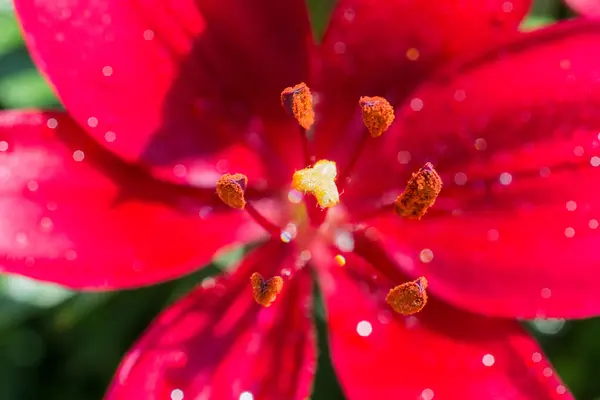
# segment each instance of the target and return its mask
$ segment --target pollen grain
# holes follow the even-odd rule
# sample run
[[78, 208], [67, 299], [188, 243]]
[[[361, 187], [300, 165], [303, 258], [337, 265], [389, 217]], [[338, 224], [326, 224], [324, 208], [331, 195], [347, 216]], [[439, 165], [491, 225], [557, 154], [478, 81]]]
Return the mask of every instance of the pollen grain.
[[220, 177], [216, 185], [216, 191], [219, 198], [227, 205], [233, 208], [242, 210], [245, 208], [246, 202], [244, 196], [248, 180], [244, 174], [237, 173], [235, 174], [225, 174]]
[[288, 87], [281, 92], [281, 101], [282, 105], [287, 112], [294, 116], [297, 121], [305, 130], [309, 130], [315, 122], [315, 115], [313, 107], [313, 99], [309, 87], [303, 82], [292, 87]]
[[265, 307], [270, 307], [282, 290], [283, 286], [283, 279], [279, 276], [274, 276], [266, 281], [261, 274], [256, 272], [252, 274], [250, 279], [254, 298], [257, 303]]
[[377, 97], [360, 97], [359, 104], [362, 110], [362, 116], [364, 124], [372, 137], [379, 137], [387, 130], [394, 120], [394, 110], [390, 103], [385, 98], [375, 96]]
[[406, 316], [414, 314], [422, 310], [427, 302], [427, 295], [426, 291], [427, 285], [427, 281], [425, 277], [421, 277], [416, 280], [404, 283], [391, 289], [386, 297], [386, 301], [394, 311]]
[[433, 167], [432, 163], [427, 163], [411, 176], [403, 193], [395, 200], [395, 209], [397, 214], [403, 217], [411, 219], [420, 219], [426, 213], [429, 208], [433, 206], [442, 188], [442, 181], [440, 177]]

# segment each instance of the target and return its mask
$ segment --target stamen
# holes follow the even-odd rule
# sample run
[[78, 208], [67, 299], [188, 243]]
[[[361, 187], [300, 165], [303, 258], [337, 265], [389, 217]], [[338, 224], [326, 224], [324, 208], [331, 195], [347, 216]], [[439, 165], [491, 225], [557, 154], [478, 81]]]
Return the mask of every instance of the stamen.
[[375, 96], [377, 97], [361, 97], [359, 103], [362, 109], [363, 122], [372, 137], [379, 137], [386, 131], [394, 120], [394, 110], [390, 103], [384, 98]]
[[432, 163], [426, 163], [418, 172], [414, 173], [408, 182], [404, 192], [395, 200], [395, 209], [397, 214], [403, 217], [413, 219], [420, 219], [435, 202], [442, 188], [442, 181], [440, 177], [433, 167]]
[[308, 87], [304, 82], [291, 87], [289, 87], [283, 90], [281, 94], [281, 102], [284, 109], [294, 116], [298, 122], [305, 130], [309, 130], [315, 122], [315, 115], [312, 100], [312, 95]]
[[426, 304], [427, 300], [427, 295], [426, 291], [427, 285], [427, 280], [423, 276], [414, 281], [404, 283], [391, 289], [386, 297], [386, 301], [394, 311], [406, 316], [414, 314], [422, 310]]
[[298, 191], [312, 194], [316, 199], [318, 204], [323, 208], [329, 208], [339, 204], [339, 193], [335, 182], [337, 174], [337, 170], [335, 162], [326, 160], [320, 160], [311, 167], [296, 171], [293, 176], [292, 188]]
[[238, 173], [234, 174], [225, 174], [220, 177], [216, 185], [217, 196], [227, 205], [233, 208], [243, 210], [246, 205], [244, 194], [247, 186], [248, 178], [243, 174]]
[[243, 174], [238, 173], [234, 174], [225, 174], [220, 177], [216, 185], [216, 191], [218, 196], [224, 203], [230, 207], [241, 210], [245, 210], [254, 220], [273, 236], [276, 236], [280, 234], [280, 228], [266, 218], [251, 204], [245, 201], [245, 193], [248, 181], [248, 177]]
[[265, 307], [269, 307], [275, 300], [278, 294], [282, 291], [283, 285], [283, 279], [279, 276], [274, 276], [266, 281], [260, 274], [255, 272], [251, 276], [250, 280], [253, 291], [253, 297], [257, 303]]

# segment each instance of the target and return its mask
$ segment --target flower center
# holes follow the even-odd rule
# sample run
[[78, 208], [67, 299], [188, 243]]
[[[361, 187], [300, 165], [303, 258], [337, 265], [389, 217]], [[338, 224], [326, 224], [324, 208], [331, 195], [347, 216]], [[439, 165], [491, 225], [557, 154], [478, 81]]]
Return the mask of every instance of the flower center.
[[[287, 210], [286, 220], [293, 221], [282, 227], [263, 216], [254, 206], [252, 200], [245, 197], [248, 180], [242, 173], [224, 174], [216, 183], [216, 192], [220, 199], [230, 207], [245, 211], [273, 237], [277, 237], [286, 244], [294, 239], [300, 248], [308, 248], [311, 241], [318, 237], [337, 243], [339, 232], [348, 233], [344, 208], [339, 207], [340, 197], [367, 140], [380, 137], [390, 126], [394, 119], [394, 110], [388, 101], [381, 97], [361, 97], [359, 101], [365, 131], [358, 145], [351, 154], [349, 163], [338, 176], [338, 169], [335, 161], [325, 160], [314, 161], [307, 133], [314, 124], [315, 116], [310, 89], [303, 83], [282, 90], [281, 103], [288, 113], [296, 119], [302, 139], [306, 168], [298, 170], [293, 174], [288, 198], [290, 205]], [[432, 164], [428, 163], [412, 175], [403, 192], [394, 202], [380, 207], [379, 212], [394, 210], [402, 218], [420, 219], [434, 203], [442, 187], [442, 182]], [[393, 310], [404, 315], [409, 315], [420, 311], [427, 302], [427, 280], [423, 276], [415, 281], [402, 283], [391, 289], [385, 300]], [[278, 275], [265, 280], [259, 273], [254, 273], [250, 279], [255, 301], [265, 307], [270, 306], [283, 289], [284, 279]], [[334, 257], [337, 265], [345, 265], [345, 258], [339, 254]], [[328, 211], [334, 207], [336, 211], [328, 218]]]

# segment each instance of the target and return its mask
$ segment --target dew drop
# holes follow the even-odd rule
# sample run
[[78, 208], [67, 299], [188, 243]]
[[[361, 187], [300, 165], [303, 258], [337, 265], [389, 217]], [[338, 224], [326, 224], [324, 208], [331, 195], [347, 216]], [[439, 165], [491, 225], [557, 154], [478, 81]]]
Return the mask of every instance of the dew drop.
[[114, 142], [116, 138], [116, 134], [115, 133], [111, 131], [107, 131], [104, 136], [105, 140], [108, 142]]
[[28, 239], [27, 234], [26, 234], [23, 232], [18, 232], [15, 237], [16, 242], [20, 245], [24, 246], [28, 244]]
[[460, 102], [464, 101], [466, 98], [466, 92], [463, 90], [456, 90], [454, 94], [454, 97], [455, 101]]
[[183, 400], [184, 398], [184, 392], [180, 389], [175, 389], [173, 390], [172, 390], [170, 395], [171, 399], [172, 400]]
[[173, 168], [173, 174], [177, 177], [181, 178], [185, 177], [187, 173], [187, 169], [184, 165], [180, 164], [176, 164]]
[[553, 374], [553, 370], [549, 367], [545, 367], [543, 371], [543, 375], [546, 377], [551, 377]]
[[506, 13], [508, 13], [512, 12], [514, 7], [512, 3], [513, 2], [507, 1], [502, 4], [502, 11]]
[[283, 230], [280, 235], [280, 238], [283, 243], [289, 243], [292, 239], [292, 234], [289, 232], [285, 230]]
[[572, 238], [575, 234], [575, 229], [571, 227], [567, 227], [564, 232], [565, 236], [568, 238]]
[[58, 207], [57, 203], [53, 202], [49, 202], [48, 204], [47, 202], [46, 208], [50, 211], [56, 211]]
[[294, 189], [291, 189], [288, 193], [288, 199], [291, 203], [296, 204], [300, 203], [302, 201], [303, 197], [302, 193]]
[[0, 151], [4, 152], [4, 151], [8, 150], [9, 145], [8, 144], [6, 141], [0, 141]]
[[590, 162], [591, 166], [596, 167], [600, 166], [600, 157], [596, 156], [592, 156], [594, 157], [591, 157]]
[[105, 66], [102, 68], [102, 72], [104, 76], [108, 77], [112, 75], [113, 73], [113, 68], [110, 66]]
[[301, 260], [306, 262], [310, 260], [312, 257], [312, 255], [310, 251], [308, 250], [302, 250], [300, 254], [300, 258]]
[[239, 397], [239, 400], [254, 400], [254, 397], [252, 393], [248, 391], [244, 391], [246, 392], [242, 392]]
[[487, 143], [485, 139], [481, 138], [477, 138], [475, 141], [474, 145], [475, 149], [479, 151], [483, 151], [487, 149]]
[[489, 229], [487, 233], [487, 238], [488, 240], [493, 242], [498, 240], [499, 238], [499, 232], [495, 229]]
[[75, 250], [69, 250], [65, 252], [65, 258], [70, 261], [77, 259], [77, 254]]
[[95, 117], [89, 117], [87, 121], [88, 126], [94, 128], [98, 126], [98, 119]]
[[484, 366], [490, 367], [494, 365], [495, 361], [495, 357], [491, 354], [485, 354], [482, 358], [482, 362]]
[[288, 277], [291, 276], [291, 270], [288, 268], [284, 268], [280, 271], [280, 275]]
[[37, 181], [32, 180], [27, 183], [27, 187], [30, 191], [35, 192], [39, 187], [39, 185]]
[[153, 33], [155, 32], [149, 29], [147, 30], [145, 30], [143, 34], [144, 39], [149, 41], [154, 39], [155, 34]]
[[73, 154], [73, 159], [77, 162], [82, 162], [85, 157], [85, 155], [83, 151], [81, 150], [75, 150]]
[[532, 361], [535, 363], [537, 363], [541, 361], [542, 360], [542, 356], [541, 353], [537, 352], [534, 352], [532, 355]]
[[568, 211], [575, 211], [577, 209], [577, 205], [576, 202], [571, 200], [566, 203], [566, 207]]
[[47, 232], [51, 231], [53, 227], [53, 223], [51, 219], [47, 217], [43, 217], [40, 221], [40, 226], [43, 230]]
[[461, 186], [466, 184], [468, 180], [467, 175], [463, 172], [459, 172], [455, 174], [454, 180], [456, 184]]
[[419, 255], [420, 260], [424, 263], [428, 263], [432, 261], [434, 257], [434, 254], [432, 250], [428, 249], [422, 249]]
[[583, 147], [579, 146], [576, 146], [573, 151], [574, 155], [580, 157], [578, 156], [582, 156], [584, 154], [584, 150]]
[[344, 256], [339, 254], [338, 253], [335, 257], [335, 259], [336, 263], [340, 266], [344, 266], [346, 264], [346, 260]]
[[566, 389], [564, 385], [558, 385], [556, 388], [556, 392], [561, 395], [565, 393], [566, 391]]
[[551, 173], [550, 168], [546, 167], [544, 167], [540, 169], [540, 175], [542, 178], [546, 178], [550, 176]]
[[371, 323], [367, 321], [363, 320], [364, 321], [360, 321], [357, 325], [356, 330], [359, 335], [363, 337], [367, 337], [371, 335], [373, 329]]
[[399, 163], [402, 164], [407, 164], [410, 162], [411, 158], [411, 153], [403, 150], [404, 151], [399, 151], [397, 157]]
[[216, 279], [212, 277], [207, 277], [201, 281], [201, 287], [205, 289], [207, 289], [214, 288], [216, 284]]
[[591, 219], [588, 224], [590, 229], [597, 229], [599, 225], [599, 222], [595, 219]]
[[571, 67], [571, 61], [567, 59], [564, 59], [560, 61], [560, 68], [566, 70], [570, 69]]
[[55, 129], [58, 125], [58, 121], [54, 118], [49, 118], [47, 122], [47, 127], [51, 129]]
[[418, 98], [413, 98], [410, 103], [410, 106], [413, 111], [421, 111], [424, 105], [422, 100]]
[[338, 229], [335, 234], [335, 243], [338, 248], [343, 252], [353, 252], [355, 244], [354, 238], [351, 232], [342, 229]]
[[228, 172], [230, 166], [229, 161], [225, 159], [222, 159], [218, 161], [216, 165], [216, 168], [219, 173], [224, 173]]
[[422, 400], [432, 400], [434, 397], [434, 392], [432, 389], [428, 388], [427, 388], [422, 391], [421, 396]]
[[547, 299], [551, 297], [551, 289], [547, 288], [543, 288], [541, 291], [541, 297]]
[[334, 44], [334, 52], [337, 54], [344, 54], [346, 51], [346, 44], [343, 42], [339, 41]]
[[501, 172], [499, 179], [500, 183], [504, 185], [508, 185], [512, 183], [512, 176], [511, 174], [507, 172], [503, 172], [502, 174]]
[[349, 22], [351, 22], [354, 20], [355, 16], [355, 12], [352, 8], [348, 8], [344, 11], [344, 15], [345, 19]]

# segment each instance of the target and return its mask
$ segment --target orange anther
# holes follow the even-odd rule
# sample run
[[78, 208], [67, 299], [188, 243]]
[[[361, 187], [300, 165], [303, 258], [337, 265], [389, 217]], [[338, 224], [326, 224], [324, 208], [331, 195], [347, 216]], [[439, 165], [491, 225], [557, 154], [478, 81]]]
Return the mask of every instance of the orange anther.
[[394, 110], [390, 103], [385, 98], [379, 97], [360, 97], [359, 104], [362, 110], [362, 115], [364, 124], [372, 137], [377, 137], [382, 135], [390, 126], [394, 119]]
[[257, 303], [265, 307], [269, 307], [275, 300], [277, 296], [281, 291], [283, 287], [283, 279], [279, 276], [275, 276], [267, 280], [264, 279], [260, 274], [256, 272], [252, 274], [250, 279], [253, 291], [253, 297]]
[[284, 109], [294, 116], [302, 128], [309, 130], [315, 122], [315, 116], [312, 99], [312, 95], [308, 87], [304, 82], [291, 87], [289, 87], [283, 90], [281, 94], [281, 102]]
[[220, 177], [216, 185], [216, 191], [218, 196], [224, 203], [233, 208], [243, 210], [246, 204], [244, 197], [248, 179], [245, 175], [238, 173], [234, 174], [225, 174]]
[[427, 163], [417, 172], [412, 174], [411, 178], [408, 182], [404, 192], [395, 200], [395, 209], [397, 214], [403, 217], [413, 219], [420, 219], [435, 202], [442, 188], [442, 181], [440, 177], [433, 167], [431, 163]]
[[412, 315], [422, 310], [426, 304], [427, 300], [427, 295], [426, 291], [427, 285], [427, 280], [423, 276], [414, 281], [404, 283], [391, 289], [386, 297], [386, 301], [391, 307], [395, 311], [403, 315]]

